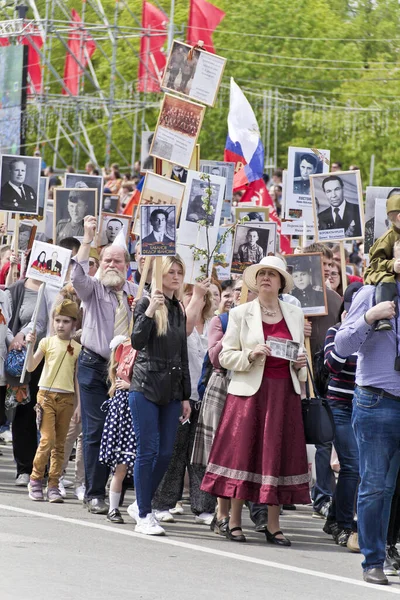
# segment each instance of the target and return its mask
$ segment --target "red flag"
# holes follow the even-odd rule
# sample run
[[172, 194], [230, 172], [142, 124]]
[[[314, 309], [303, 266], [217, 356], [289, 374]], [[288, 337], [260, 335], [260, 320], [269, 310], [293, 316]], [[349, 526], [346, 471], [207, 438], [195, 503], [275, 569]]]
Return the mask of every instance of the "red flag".
[[282, 254], [292, 254], [293, 250], [290, 245], [290, 239], [286, 236], [281, 235], [281, 222], [277, 214], [275, 206], [263, 179], [259, 179], [250, 183], [249, 183], [244, 194], [243, 195], [240, 202], [253, 202], [255, 201], [258, 206], [269, 207], [269, 219], [277, 224], [277, 232], [280, 236], [280, 250]]
[[[66, 55], [64, 71], [64, 84], [72, 95], [79, 95], [79, 79], [83, 71], [80, 65], [86, 67], [88, 60], [93, 54], [96, 48], [95, 42], [81, 25], [81, 20], [79, 14], [72, 8], [71, 13], [72, 18], [71, 29], [68, 39], [68, 51]], [[67, 92], [63, 88], [62, 94], [67, 95]]]
[[162, 50], [167, 38], [166, 26], [168, 22], [168, 18], [161, 10], [144, 0], [142, 14], [142, 27], [143, 29], [140, 48], [139, 62], [138, 85], [138, 91], [143, 92], [159, 92], [162, 73], [166, 64], [166, 57]]
[[128, 201], [122, 212], [123, 215], [128, 215], [133, 217], [134, 215], [134, 207], [138, 205], [139, 204], [141, 195], [139, 190], [137, 188], [133, 193], [131, 197]]
[[224, 12], [206, 0], [191, 0], [187, 36], [187, 42], [194, 47], [201, 39], [204, 43], [204, 49], [215, 54], [212, 38], [212, 34], [222, 20], [225, 16]]

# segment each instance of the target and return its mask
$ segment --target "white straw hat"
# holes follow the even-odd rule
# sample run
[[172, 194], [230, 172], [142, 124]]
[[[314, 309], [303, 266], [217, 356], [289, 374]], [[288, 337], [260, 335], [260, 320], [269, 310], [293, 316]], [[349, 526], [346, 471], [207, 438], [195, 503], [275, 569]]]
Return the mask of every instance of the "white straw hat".
[[292, 276], [287, 272], [285, 263], [282, 259], [275, 256], [267, 256], [260, 261], [260, 263], [247, 267], [244, 271], [243, 276], [243, 281], [251, 291], [257, 293], [258, 291], [256, 284], [257, 273], [262, 269], [269, 268], [278, 272], [285, 280], [285, 286], [281, 293], [288, 293], [294, 288], [294, 282]]

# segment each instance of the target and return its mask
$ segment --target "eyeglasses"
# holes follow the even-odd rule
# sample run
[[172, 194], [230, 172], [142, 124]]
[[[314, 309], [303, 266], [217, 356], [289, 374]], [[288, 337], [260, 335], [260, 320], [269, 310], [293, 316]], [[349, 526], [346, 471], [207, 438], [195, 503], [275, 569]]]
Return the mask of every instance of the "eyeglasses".
[[335, 277], [335, 278], [340, 276], [339, 273], [332, 273], [328, 276], [331, 277]]

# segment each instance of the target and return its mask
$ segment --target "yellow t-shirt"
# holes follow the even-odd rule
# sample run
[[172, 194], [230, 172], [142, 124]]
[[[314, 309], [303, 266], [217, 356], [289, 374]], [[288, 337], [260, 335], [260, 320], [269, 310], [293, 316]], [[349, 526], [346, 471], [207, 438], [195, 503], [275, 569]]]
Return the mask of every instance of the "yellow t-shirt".
[[[75, 391], [74, 379], [76, 362], [81, 349], [81, 345], [75, 341], [62, 340], [55, 335], [42, 339], [39, 343], [39, 349], [44, 353], [44, 366], [39, 383], [40, 389], [70, 393]], [[67, 350], [68, 344], [72, 344], [73, 352], [72, 356]]]

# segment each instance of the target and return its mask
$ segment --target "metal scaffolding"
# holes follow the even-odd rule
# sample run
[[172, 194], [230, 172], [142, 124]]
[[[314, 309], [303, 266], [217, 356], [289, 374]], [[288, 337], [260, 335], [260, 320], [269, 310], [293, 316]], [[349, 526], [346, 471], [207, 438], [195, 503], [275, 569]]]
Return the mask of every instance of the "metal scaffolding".
[[[100, 0], [83, 0], [79, 13], [81, 21], [76, 30], [82, 32], [80, 39], [82, 48], [84, 36], [89, 36], [96, 43], [96, 52], [102, 56], [102, 77], [108, 79], [108, 86], [100, 86], [93, 63], [89, 56], [80, 52], [79, 56], [85, 56], [86, 66], [79, 61], [79, 57], [73, 55], [81, 71], [79, 79], [79, 95], [73, 95], [65, 84], [61, 72], [66, 54], [71, 52], [68, 46], [68, 37], [71, 32], [71, 14], [66, 0], [45, 0], [43, 14], [38, 10], [35, 0], [26, 0], [26, 5], [0, 8], [0, 37], [7, 37], [11, 43], [19, 43], [22, 37], [26, 38], [39, 56], [42, 74], [42, 91], [37, 93], [31, 85], [27, 105], [25, 124], [27, 135], [26, 153], [30, 154], [37, 148], [45, 152], [50, 149], [54, 168], [65, 168], [68, 164], [78, 169], [84, 161], [90, 160], [99, 165], [109, 166], [112, 158], [123, 168], [130, 168], [135, 161], [140, 143], [139, 122], [141, 130], [145, 123], [145, 109], [160, 106], [156, 96], [136, 92], [136, 74], [127, 76], [121, 67], [123, 50], [128, 50], [140, 60], [137, 41], [143, 34], [140, 21], [130, 9], [126, 0], [116, 0], [112, 14], [107, 14]], [[122, 152], [120, 146], [115, 142], [117, 130], [123, 127], [125, 146], [131, 148], [129, 156]], [[34, 35], [42, 35], [43, 43], [41, 49], [35, 44]], [[29, 8], [31, 19], [21, 18]], [[144, 35], [158, 35], [153, 30]]]

